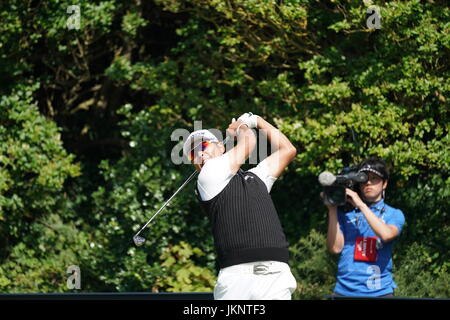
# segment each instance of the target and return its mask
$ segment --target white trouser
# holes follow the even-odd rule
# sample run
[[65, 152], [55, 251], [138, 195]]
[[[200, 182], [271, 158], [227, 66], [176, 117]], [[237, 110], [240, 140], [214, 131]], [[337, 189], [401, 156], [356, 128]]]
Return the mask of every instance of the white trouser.
[[290, 300], [292, 294], [297, 287], [297, 283], [289, 268], [288, 264], [282, 262], [272, 261], [264, 261], [260, 262], [245, 263], [224, 268], [220, 270], [214, 290], [214, 300]]

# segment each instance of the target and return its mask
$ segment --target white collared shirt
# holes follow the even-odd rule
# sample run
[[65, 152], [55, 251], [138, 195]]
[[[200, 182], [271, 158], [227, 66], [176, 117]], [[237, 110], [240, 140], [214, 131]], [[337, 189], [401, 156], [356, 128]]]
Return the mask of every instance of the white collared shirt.
[[[209, 160], [204, 164], [198, 177], [197, 184], [201, 199], [207, 201], [213, 198], [221, 192], [227, 185], [234, 176], [230, 169], [230, 161], [228, 153], [224, 153], [223, 155]], [[269, 171], [266, 159], [259, 163], [256, 167], [252, 168], [248, 171], [253, 173], [259, 177], [265, 184], [269, 194], [274, 183], [277, 179], [269, 175]]]

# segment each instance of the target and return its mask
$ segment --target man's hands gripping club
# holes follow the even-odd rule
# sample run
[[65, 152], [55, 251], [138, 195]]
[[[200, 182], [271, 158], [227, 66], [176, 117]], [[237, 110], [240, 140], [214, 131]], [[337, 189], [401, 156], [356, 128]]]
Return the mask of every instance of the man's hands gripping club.
[[[258, 129], [264, 133], [270, 144], [272, 152], [265, 160], [270, 175], [275, 178], [279, 177], [287, 166], [294, 158], [296, 154], [296, 149], [284, 134], [261, 117], [248, 112], [241, 115], [237, 121], [233, 118], [232, 122], [229, 126], [228, 130], [228, 134], [234, 136], [238, 136], [238, 147], [241, 140], [243, 145], [238, 149], [233, 148], [230, 152], [234, 151], [234, 159], [239, 159], [239, 163], [233, 160], [232, 171], [235, 173], [250, 155], [256, 144], [256, 138], [251, 129]], [[238, 152], [244, 152], [238, 156]], [[247, 148], [245, 146], [247, 140]], [[240, 132], [244, 130], [242, 134]]]
[[230, 170], [233, 174], [237, 172], [242, 164], [246, 161], [254, 149], [256, 145], [256, 137], [252, 130], [245, 123], [242, 119], [237, 121], [233, 118], [227, 130], [227, 136], [233, 137], [237, 137], [237, 144], [234, 148], [229, 151], [230, 165]]

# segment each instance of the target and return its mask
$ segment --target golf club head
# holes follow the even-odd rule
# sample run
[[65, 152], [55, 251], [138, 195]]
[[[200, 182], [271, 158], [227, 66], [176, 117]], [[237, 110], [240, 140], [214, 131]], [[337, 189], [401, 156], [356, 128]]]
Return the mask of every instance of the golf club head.
[[133, 239], [134, 242], [136, 246], [141, 246], [145, 243], [146, 239], [142, 237], [138, 236], [134, 236]]

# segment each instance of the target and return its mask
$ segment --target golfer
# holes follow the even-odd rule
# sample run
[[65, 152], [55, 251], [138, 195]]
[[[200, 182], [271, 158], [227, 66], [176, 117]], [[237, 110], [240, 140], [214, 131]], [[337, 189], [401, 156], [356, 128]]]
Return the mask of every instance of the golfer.
[[[237, 137], [237, 145], [225, 153], [225, 147], [209, 130], [199, 130], [191, 133], [184, 145], [183, 152], [200, 171], [197, 182], [198, 197], [209, 216], [220, 270], [214, 292], [214, 299], [219, 300], [269, 300], [278, 299], [289, 300], [297, 285], [288, 265], [288, 244], [270, 194], [273, 184], [296, 155], [296, 149], [280, 131], [260, 117], [247, 112], [228, 126], [227, 135], [231, 137]], [[244, 171], [240, 168], [256, 147], [256, 137], [252, 129], [264, 130], [274, 152], [249, 171]]]

